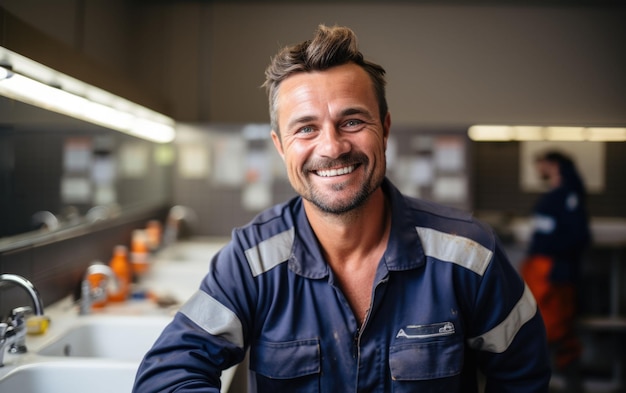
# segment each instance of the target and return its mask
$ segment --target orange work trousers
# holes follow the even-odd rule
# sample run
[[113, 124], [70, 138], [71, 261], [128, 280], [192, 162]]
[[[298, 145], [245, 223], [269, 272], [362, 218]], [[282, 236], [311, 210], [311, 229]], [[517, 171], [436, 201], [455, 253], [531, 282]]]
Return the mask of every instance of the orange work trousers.
[[546, 328], [548, 344], [554, 350], [556, 368], [564, 368], [580, 357], [582, 350], [581, 344], [576, 333], [575, 325], [576, 309], [576, 289], [573, 284], [563, 283], [554, 283], [550, 281], [550, 275], [554, 262], [550, 257], [539, 255], [529, 257], [521, 264], [521, 274], [534, 296], [536, 300]]

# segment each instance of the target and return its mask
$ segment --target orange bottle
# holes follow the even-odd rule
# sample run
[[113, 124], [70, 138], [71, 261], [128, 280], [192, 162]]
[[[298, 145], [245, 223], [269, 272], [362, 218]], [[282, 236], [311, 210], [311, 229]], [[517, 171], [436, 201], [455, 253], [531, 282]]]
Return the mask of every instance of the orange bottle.
[[124, 301], [128, 298], [130, 291], [130, 287], [132, 280], [132, 272], [131, 267], [128, 261], [128, 251], [126, 246], [119, 245], [114, 248], [113, 256], [109, 264], [110, 267], [118, 281], [118, 287], [116, 292], [110, 291], [108, 294], [108, 300], [112, 302], [120, 302]]
[[[86, 278], [89, 282], [91, 288], [97, 288], [101, 285], [102, 281], [108, 278], [103, 274], [97, 273], [93, 273], [95, 274], [91, 274]], [[95, 309], [103, 308], [107, 303], [107, 296], [104, 296], [98, 300], [94, 300], [91, 305]]]
[[149, 220], [145, 229], [148, 245], [149, 251], [153, 252], [160, 248], [162, 227], [161, 223], [157, 220]]
[[132, 234], [131, 247], [131, 263], [134, 274], [139, 277], [143, 275], [148, 271], [149, 265], [149, 251], [147, 234], [145, 230], [135, 229]]

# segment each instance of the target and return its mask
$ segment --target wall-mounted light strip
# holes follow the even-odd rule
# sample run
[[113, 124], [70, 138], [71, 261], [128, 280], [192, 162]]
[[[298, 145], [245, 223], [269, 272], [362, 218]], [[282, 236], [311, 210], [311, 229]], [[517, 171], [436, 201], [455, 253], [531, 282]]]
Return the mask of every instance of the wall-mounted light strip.
[[0, 95], [96, 124], [159, 143], [171, 142], [175, 137], [175, 121], [164, 115], [58, 72], [0, 46]]
[[626, 141], [626, 128], [614, 127], [572, 127], [550, 126], [520, 126], [498, 125], [473, 125], [468, 130], [469, 138], [475, 141], [608, 141], [613, 142]]

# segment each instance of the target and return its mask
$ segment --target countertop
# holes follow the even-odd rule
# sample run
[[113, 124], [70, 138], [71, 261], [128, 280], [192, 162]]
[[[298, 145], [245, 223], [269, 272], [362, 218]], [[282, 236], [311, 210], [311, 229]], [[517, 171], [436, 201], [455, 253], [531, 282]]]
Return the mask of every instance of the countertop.
[[[79, 315], [77, 303], [69, 296], [44, 308], [45, 314], [51, 321], [46, 333], [39, 335], [28, 335], [26, 339], [28, 350], [26, 354], [15, 355], [7, 353], [4, 360], [5, 366], [0, 368], [0, 387], [2, 387], [2, 378], [13, 370], [24, 365], [65, 360], [43, 355], [39, 352], [63, 336], [69, 330], [81, 325], [105, 323], [118, 321], [138, 325], [148, 322], [163, 327], [170, 321], [177, 310], [197, 289], [201, 280], [207, 272], [211, 258], [227, 241], [222, 238], [197, 238], [187, 241], [180, 241], [167, 247], [152, 256], [149, 271], [134, 284], [134, 292], [151, 294], [142, 299], [131, 299], [118, 303], [109, 303], [103, 308], [94, 310], [90, 315]], [[227, 392], [232, 382], [236, 370], [236, 366], [223, 372], [222, 379], [222, 391]], [[174, 304], [167, 306], [160, 305], [155, 299], [160, 297], [175, 300]], [[85, 358], [86, 362], [102, 363], [104, 367], [111, 359]], [[132, 361], [136, 370], [139, 361]], [[160, 331], [149, 334], [157, 335]]]

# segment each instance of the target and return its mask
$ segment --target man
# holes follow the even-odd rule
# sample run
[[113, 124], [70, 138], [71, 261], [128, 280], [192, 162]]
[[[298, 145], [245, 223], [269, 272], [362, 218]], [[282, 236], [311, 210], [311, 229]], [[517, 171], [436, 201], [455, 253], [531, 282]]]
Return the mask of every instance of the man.
[[351, 29], [320, 26], [312, 40], [279, 51], [266, 71], [273, 141], [286, 166], [290, 183], [301, 196], [263, 212], [248, 225], [234, 230], [231, 242], [215, 257], [199, 291], [185, 304], [145, 358], [138, 372], [135, 392], [218, 392], [220, 371], [243, 360], [246, 350], [250, 351], [250, 386], [255, 392], [477, 392], [477, 371], [484, 373], [488, 392], [546, 392], [550, 375], [544, 329], [533, 298], [505, 256], [491, 231], [462, 212], [403, 196], [385, 177], [385, 150], [391, 122], [386, 103], [384, 68], [363, 59]]
[[572, 159], [557, 151], [549, 151], [537, 157], [535, 163], [538, 174], [549, 189], [536, 203], [533, 213], [534, 229], [528, 251], [528, 256], [522, 265], [521, 272], [536, 298], [546, 326], [548, 342], [553, 352], [556, 369], [566, 377], [567, 385], [566, 391], [571, 393], [582, 391], [578, 363], [582, 351], [582, 347], [575, 330], [577, 303], [576, 295], [582, 257], [591, 240], [586, 203], [586, 190]]

